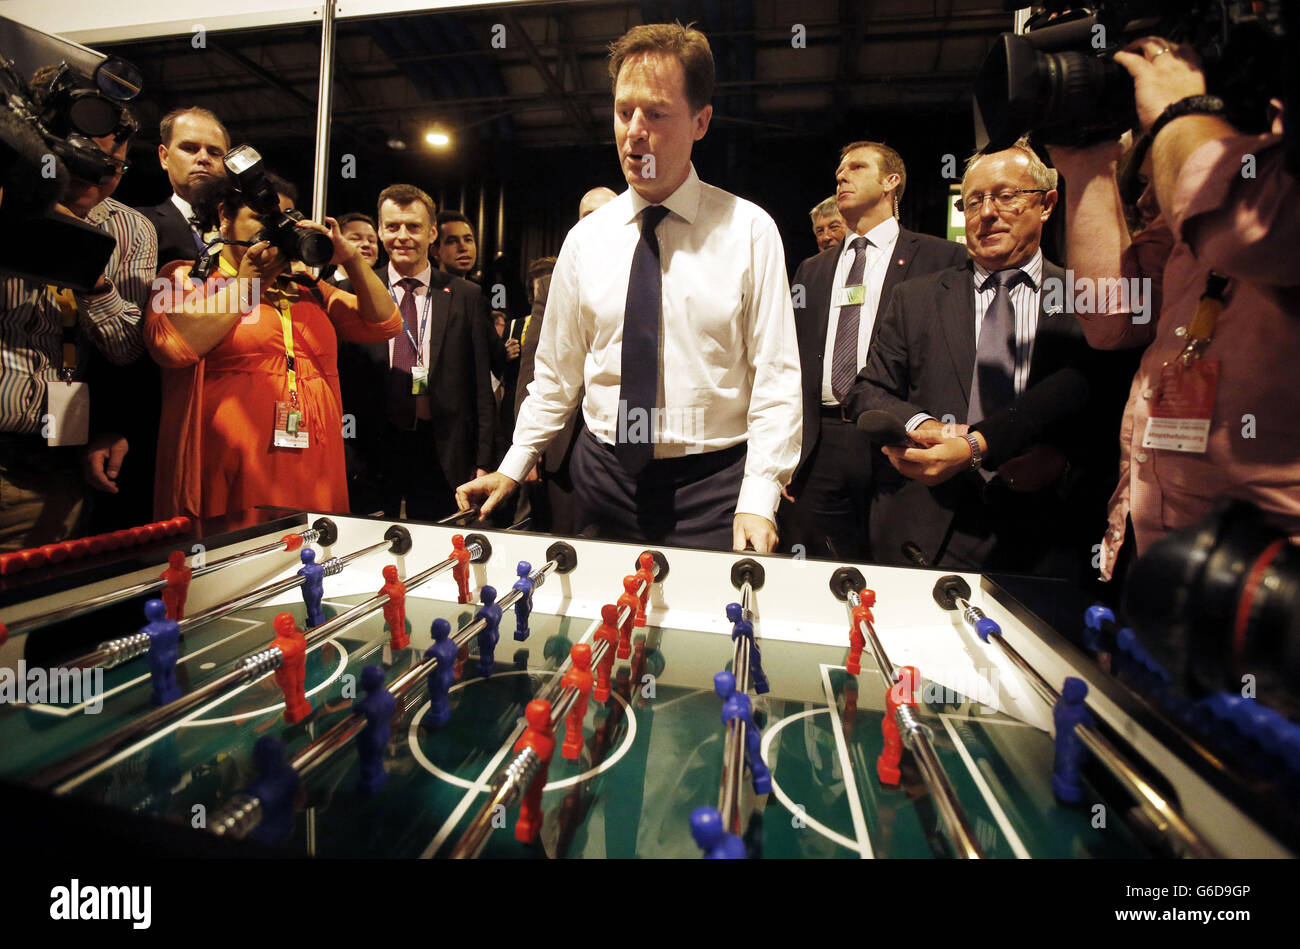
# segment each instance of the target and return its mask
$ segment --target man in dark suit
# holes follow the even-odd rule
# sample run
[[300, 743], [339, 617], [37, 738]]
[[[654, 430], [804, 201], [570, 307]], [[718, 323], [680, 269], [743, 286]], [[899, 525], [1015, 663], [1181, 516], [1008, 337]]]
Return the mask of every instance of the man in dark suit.
[[803, 389], [803, 438], [799, 465], [778, 512], [786, 548], [811, 556], [859, 560], [869, 559], [868, 516], [873, 452], [869, 441], [841, 413], [842, 401], [867, 358], [878, 313], [883, 310], [894, 287], [903, 281], [960, 264], [967, 257], [963, 248], [956, 243], [902, 229], [897, 223], [897, 208], [906, 184], [906, 170], [900, 154], [882, 143], [854, 142], [844, 147], [837, 173], [836, 203], [846, 225], [845, 239], [801, 263], [792, 281]]
[[402, 335], [382, 344], [341, 343], [339, 363], [344, 413], [353, 417], [356, 426], [350, 458], [350, 501], [355, 512], [369, 513], [381, 508], [389, 518], [404, 516], [419, 520], [436, 520], [455, 511], [454, 485], [483, 474], [494, 465], [495, 406], [489, 376], [487, 303], [477, 285], [431, 266], [428, 251], [434, 237], [435, 206], [428, 194], [412, 185], [387, 186], [379, 195], [379, 235], [390, 261], [377, 270], [397, 302], [405, 323]]
[[139, 208], [153, 224], [158, 236], [158, 269], [175, 260], [194, 260], [202, 245], [202, 238], [195, 223], [191, 202], [197, 186], [209, 177], [225, 175], [222, 158], [230, 147], [229, 134], [214, 113], [198, 107], [189, 107], [169, 112], [160, 122], [159, 162], [168, 175], [174, 194], [156, 206]]
[[[844, 403], [850, 418], [870, 409], [887, 411], [905, 425], [917, 447], [885, 447], [884, 455], [905, 480], [895, 485], [878, 484], [870, 515], [872, 550], [878, 562], [905, 563], [901, 547], [912, 540], [933, 565], [968, 570], [996, 569], [1080, 578], [1089, 561], [1088, 538], [1101, 530], [1084, 522], [1104, 515], [1105, 486], [1113, 482], [1111, 443], [1122, 398], [1112, 398], [1127, 379], [1109, 380], [1073, 319], [1061, 307], [1064, 272], [1043, 259], [1039, 241], [1057, 199], [1056, 176], [1023, 142], [1003, 151], [975, 157], [968, 166], [961, 191], [970, 263], [899, 285], [878, 323], [867, 363]], [[1025, 424], [1026, 408], [1045, 379], [1065, 370], [1076, 371], [1091, 385], [1082, 395], [1034, 407], [1035, 426]]]

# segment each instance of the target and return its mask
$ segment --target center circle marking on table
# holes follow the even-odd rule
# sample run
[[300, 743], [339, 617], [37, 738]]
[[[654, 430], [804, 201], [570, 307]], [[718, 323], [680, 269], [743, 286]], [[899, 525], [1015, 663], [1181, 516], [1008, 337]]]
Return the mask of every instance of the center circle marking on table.
[[[597, 766], [579, 774], [546, 783], [543, 790], [555, 790], [568, 787], [598, 775], [613, 766], [630, 750], [637, 733], [636, 717], [633, 708], [621, 694], [611, 689], [611, 697], [616, 699], [624, 706], [628, 727], [623, 740], [615, 751]], [[478, 786], [477, 782], [465, 779], [441, 769], [426, 756], [419, 744], [420, 721], [432, 702], [426, 702], [416, 710], [412, 717], [408, 737], [413, 756], [427, 771], [455, 786], [470, 790]], [[495, 674], [489, 678], [495, 679], [516, 675], [536, 675], [555, 676], [556, 670], [512, 670]], [[452, 685], [449, 694], [469, 685], [486, 681], [483, 677], [477, 676]], [[562, 742], [562, 738], [557, 734], [557, 742]], [[479, 789], [485, 791], [489, 788], [485, 786]]]
[[[809, 815], [805, 810], [801, 813], [799, 808], [778, 784], [774, 769], [771, 773], [772, 791], [779, 801], [793, 814], [800, 814], [800, 818], [807, 826], [828, 839], [856, 853], [860, 853], [861, 849], [858, 843], [830, 829]], [[777, 734], [787, 725], [796, 720], [831, 711], [826, 706], [802, 711], [787, 717], [768, 727], [763, 733], [760, 752], [764, 760], [768, 760], [770, 747]]]
[[[214, 718], [203, 718], [190, 720], [182, 723], [180, 727], [193, 727], [232, 723], [281, 709], [285, 706], [283, 701], [260, 709]], [[350, 657], [349, 651], [335, 640], [330, 640], [321, 646], [332, 645], [339, 651], [339, 663], [331, 674], [310, 690], [305, 692], [305, 696], [310, 696], [326, 688], [340, 677], [346, 667]]]

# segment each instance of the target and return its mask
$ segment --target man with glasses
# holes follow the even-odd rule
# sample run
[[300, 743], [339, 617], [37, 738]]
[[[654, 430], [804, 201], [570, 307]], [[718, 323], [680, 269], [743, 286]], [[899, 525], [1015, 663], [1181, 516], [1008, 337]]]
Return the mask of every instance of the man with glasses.
[[[1064, 271], [1044, 259], [1040, 247], [1043, 228], [1057, 203], [1056, 176], [1023, 141], [1002, 151], [974, 156], [966, 167], [959, 207], [964, 213], [969, 263], [901, 284], [877, 324], [866, 365], [844, 403], [850, 419], [869, 409], [887, 411], [906, 427], [913, 445], [883, 448], [890, 464], [905, 478], [901, 485], [878, 485], [870, 517], [873, 555], [882, 562], [904, 562], [903, 545], [913, 541], [932, 564], [969, 570], [998, 569], [1080, 578], [1090, 559], [1085, 521], [1102, 515], [1107, 472], [1106, 429], [1112, 442], [1117, 419], [1098, 409], [1095, 360], [1075, 322], [1059, 304]], [[1071, 385], [1059, 384], [1069, 371]]]

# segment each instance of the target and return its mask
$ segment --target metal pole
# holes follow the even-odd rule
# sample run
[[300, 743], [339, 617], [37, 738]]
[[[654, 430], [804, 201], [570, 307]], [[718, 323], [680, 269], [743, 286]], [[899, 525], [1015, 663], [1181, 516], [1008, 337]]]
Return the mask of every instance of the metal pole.
[[313, 192], [313, 220], [323, 221], [327, 206], [328, 167], [331, 124], [334, 59], [335, 22], [336, 12], [334, 0], [325, 0], [322, 10], [321, 49], [314, 165]]

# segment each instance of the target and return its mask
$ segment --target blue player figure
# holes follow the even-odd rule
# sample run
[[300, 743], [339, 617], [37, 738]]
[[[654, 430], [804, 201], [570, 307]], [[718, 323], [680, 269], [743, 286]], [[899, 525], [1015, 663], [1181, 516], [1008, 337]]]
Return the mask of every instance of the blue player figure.
[[148, 622], [140, 631], [148, 635], [150, 642], [147, 658], [152, 684], [152, 701], [154, 705], [164, 705], [180, 697], [182, 693], [175, 679], [175, 667], [178, 659], [180, 627], [178, 622], [167, 618], [165, 603], [160, 599], [152, 599], [145, 603], [145, 615]]
[[437, 663], [427, 677], [430, 705], [421, 723], [430, 728], [441, 728], [450, 720], [451, 712], [448, 694], [455, 677], [455, 663], [459, 649], [450, 635], [450, 623], [442, 617], [433, 620], [431, 631], [433, 643], [424, 654], [424, 659], [437, 658]]
[[484, 621], [484, 628], [476, 635], [479, 653], [479, 671], [485, 677], [491, 676], [494, 666], [494, 650], [499, 638], [499, 626], [502, 616], [502, 610], [495, 602], [497, 594], [495, 588], [485, 584], [481, 589], [481, 597], [482, 607], [476, 612], [475, 619]]
[[1087, 685], [1081, 678], [1067, 677], [1064, 682], [1060, 697], [1054, 706], [1055, 748], [1054, 766], [1051, 786], [1056, 797], [1061, 803], [1076, 804], [1083, 799], [1083, 787], [1080, 780], [1080, 769], [1086, 749], [1074, 729], [1079, 724], [1092, 727], [1093, 719], [1084, 702], [1088, 689]]
[[252, 761], [258, 777], [245, 788], [245, 793], [257, 798], [260, 804], [261, 820], [251, 835], [254, 839], [268, 843], [280, 843], [288, 839], [293, 829], [295, 801], [299, 786], [299, 777], [296, 771], [284, 761], [285, 749], [283, 743], [273, 736], [268, 735], [258, 739], [253, 748]]
[[532, 598], [535, 582], [530, 578], [531, 564], [525, 561], [520, 561], [517, 565], [517, 573], [519, 577], [512, 589], [520, 591], [521, 595], [515, 604], [516, 626], [514, 637], [515, 641], [523, 641], [527, 639], [530, 631], [528, 625], [529, 617], [533, 607]]
[[693, 839], [704, 852], [703, 856], [707, 859], [747, 859], [747, 853], [743, 842], [739, 836], [725, 831], [721, 817], [718, 811], [712, 807], [702, 806], [693, 811], [690, 818], [691, 832]]
[[724, 726], [733, 719], [743, 721], [746, 725], [746, 745], [745, 756], [751, 772], [755, 794], [767, 794], [771, 792], [771, 781], [770, 772], [762, 758], [760, 749], [761, 737], [753, 718], [748, 694], [737, 692], [734, 676], [729, 672], [723, 671], [714, 675], [715, 691], [723, 699], [722, 718]]
[[386, 775], [383, 763], [383, 754], [390, 737], [391, 723], [397, 700], [384, 686], [385, 673], [383, 667], [376, 665], [368, 665], [362, 671], [360, 683], [367, 695], [356, 702], [355, 709], [365, 716], [367, 723], [357, 738], [360, 766], [359, 793], [374, 794], [386, 784]]
[[750, 669], [756, 694], [766, 694], [769, 690], [769, 685], [762, 668], [760, 651], [754, 640], [754, 632], [752, 623], [744, 618], [743, 610], [740, 604], [734, 602], [726, 605], [726, 616], [733, 624], [732, 638], [733, 643], [738, 636], [743, 636], [749, 640], [750, 646]]
[[306, 610], [305, 628], [312, 629], [325, 621], [321, 604], [323, 596], [323, 582], [325, 571], [324, 566], [315, 563], [315, 551], [308, 547], [301, 550], [300, 557], [303, 567], [298, 571], [298, 575], [303, 576], [302, 592]]

